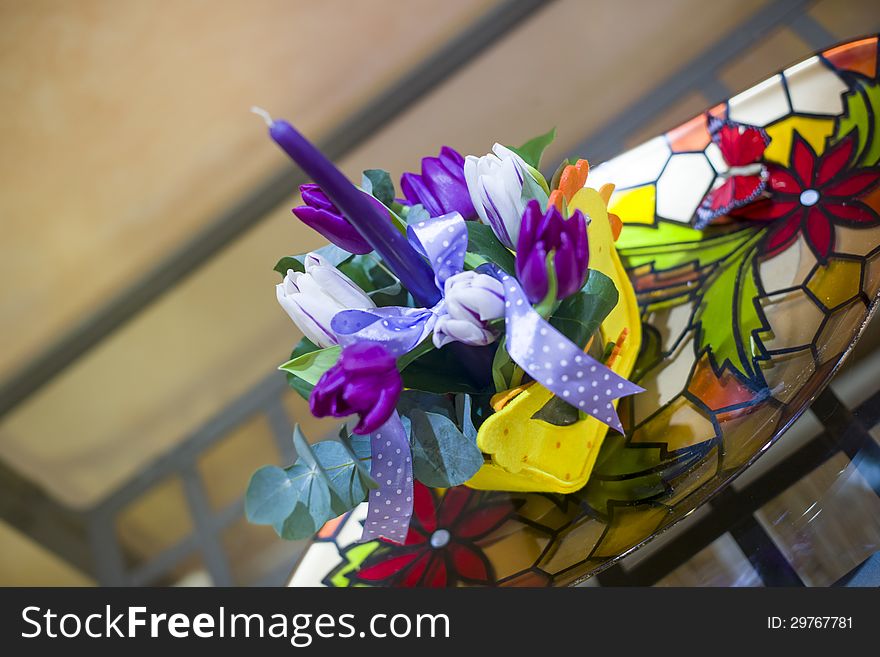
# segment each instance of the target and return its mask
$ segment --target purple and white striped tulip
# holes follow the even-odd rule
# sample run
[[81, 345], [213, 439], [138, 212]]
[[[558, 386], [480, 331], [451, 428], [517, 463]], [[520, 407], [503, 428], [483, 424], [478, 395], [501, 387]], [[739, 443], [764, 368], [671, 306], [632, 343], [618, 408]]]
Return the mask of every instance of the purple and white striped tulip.
[[517, 243], [521, 218], [526, 204], [522, 197], [524, 176], [532, 176], [525, 161], [517, 154], [497, 142], [493, 147], [493, 152], [481, 157], [467, 156], [464, 165], [464, 173], [471, 199], [481, 221], [490, 226], [497, 237], [506, 247], [513, 249]]
[[449, 342], [460, 342], [473, 346], [482, 346], [492, 343], [497, 337], [497, 333], [489, 327], [489, 322], [504, 316], [504, 290], [501, 282], [491, 276], [473, 271], [466, 271], [447, 278], [444, 285], [444, 310], [438, 317], [434, 326], [433, 343], [439, 348]]
[[322, 349], [338, 344], [338, 340], [331, 328], [331, 320], [339, 311], [351, 309], [368, 309], [377, 307], [369, 296], [350, 279], [317, 253], [307, 254], [304, 263], [305, 273], [288, 270], [283, 282], [276, 286], [276, 295], [280, 304], [305, 336]]

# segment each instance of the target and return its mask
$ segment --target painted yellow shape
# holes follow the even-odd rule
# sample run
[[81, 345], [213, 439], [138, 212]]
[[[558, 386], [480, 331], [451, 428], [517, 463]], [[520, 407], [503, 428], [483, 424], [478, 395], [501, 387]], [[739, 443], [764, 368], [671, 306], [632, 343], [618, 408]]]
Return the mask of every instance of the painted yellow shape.
[[614, 194], [609, 203], [609, 211], [618, 215], [624, 224], [634, 223], [643, 224], [652, 224], [655, 216], [656, 194], [656, 188], [654, 184], [639, 187], [621, 191]]
[[831, 258], [827, 265], [818, 267], [809, 280], [807, 287], [820, 302], [827, 308], [832, 309], [852, 299], [859, 293], [861, 281], [861, 262], [856, 260]]
[[[591, 416], [563, 428], [531, 417], [552, 398], [552, 392], [538, 384], [534, 384], [510, 401], [498, 412], [486, 419], [478, 432], [477, 445], [490, 459], [467, 484], [474, 488], [490, 490], [533, 491], [568, 493], [582, 488], [589, 477], [608, 427]], [[641, 344], [641, 323], [636, 297], [614, 245], [610, 223], [604, 201], [596, 190], [584, 188], [575, 195], [569, 205], [570, 210], [580, 210], [592, 219], [588, 231], [590, 246], [590, 267], [610, 277], [618, 288], [619, 302], [600, 326], [600, 336], [604, 343], [616, 340], [624, 328], [629, 328], [629, 334], [612, 369], [625, 378], [632, 370]]]
[[825, 119], [793, 116], [765, 129], [772, 139], [765, 152], [766, 159], [786, 166], [790, 165], [790, 157], [793, 135], [796, 130], [814, 149], [819, 155], [824, 151], [826, 138], [832, 133], [835, 121], [831, 118]]

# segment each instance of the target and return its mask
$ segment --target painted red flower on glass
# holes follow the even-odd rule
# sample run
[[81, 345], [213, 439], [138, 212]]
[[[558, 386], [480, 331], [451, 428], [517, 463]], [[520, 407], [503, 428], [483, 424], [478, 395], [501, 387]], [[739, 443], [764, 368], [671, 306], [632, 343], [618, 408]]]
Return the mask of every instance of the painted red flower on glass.
[[834, 250], [834, 225], [866, 227], [880, 223], [880, 216], [870, 207], [856, 198], [871, 190], [880, 179], [880, 167], [848, 168], [856, 146], [855, 136], [851, 135], [830, 147], [819, 157], [811, 146], [795, 131], [791, 154], [791, 169], [768, 163], [770, 198], [760, 200], [736, 211], [737, 216], [764, 221], [774, 221], [763, 241], [762, 250], [769, 258], [789, 248], [801, 233], [820, 263], [824, 263]]
[[495, 579], [491, 564], [476, 543], [507, 521], [514, 512], [514, 507], [506, 498], [482, 494], [463, 486], [451, 488], [442, 497], [417, 481], [414, 487], [414, 513], [405, 546], [390, 545], [381, 547], [362, 564], [358, 572], [349, 576], [354, 580], [367, 584], [402, 587], [440, 587], [453, 586], [459, 581], [475, 584], [490, 584]]

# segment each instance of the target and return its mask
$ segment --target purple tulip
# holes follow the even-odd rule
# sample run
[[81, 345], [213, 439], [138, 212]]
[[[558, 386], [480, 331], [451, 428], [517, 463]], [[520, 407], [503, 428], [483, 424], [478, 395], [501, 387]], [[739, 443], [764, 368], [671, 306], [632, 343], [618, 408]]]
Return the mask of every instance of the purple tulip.
[[586, 281], [589, 253], [586, 221], [581, 211], [575, 211], [569, 219], [565, 219], [554, 205], [542, 214], [540, 203], [532, 199], [527, 205], [522, 217], [517, 245], [516, 269], [518, 277], [530, 301], [535, 304], [545, 298], [549, 290], [549, 284], [546, 260], [548, 253], [554, 252], [552, 263], [557, 279], [557, 299], [561, 300], [578, 291]]
[[366, 254], [373, 250], [369, 244], [348, 221], [317, 184], [309, 183], [300, 186], [300, 192], [305, 205], [293, 208], [292, 212], [304, 223], [319, 233], [335, 245], [353, 254]]
[[449, 146], [443, 146], [438, 157], [426, 157], [422, 159], [422, 174], [404, 173], [401, 179], [401, 188], [407, 200], [413, 204], [421, 204], [432, 218], [453, 212], [459, 212], [465, 220], [475, 219], [477, 214], [472, 202], [464, 174], [464, 157]]
[[392, 414], [403, 387], [401, 376], [397, 369], [395, 357], [384, 347], [376, 343], [358, 342], [344, 348], [337, 363], [321, 376], [312, 392], [309, 400], [311, 412], [317, 417], [344, 417], [356, 413], [360, 419], [353, 432], [364, 435], [372, 433], [384, 424]]

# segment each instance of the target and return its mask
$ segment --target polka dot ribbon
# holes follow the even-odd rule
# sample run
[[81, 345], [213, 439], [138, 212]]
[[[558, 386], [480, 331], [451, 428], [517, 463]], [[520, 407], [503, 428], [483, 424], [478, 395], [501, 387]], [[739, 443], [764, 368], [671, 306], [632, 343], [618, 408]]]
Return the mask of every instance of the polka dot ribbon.
[[478, 271], [491, 274], [503, 283], [505, 291], [505, 315], [506, 347], [511, 359], [535, 380], [571, 405], [623, 434], [623, 429], [613, 404], [614, 400], [643, 391], [644, 389], [620, 376], [598, 361], [588, 355], [540, 316], [532, 307], [516, 278], [505, 273], [495, 265], [482, 265]]
[[371, 475], [380, 487], [369, 491], [368, 500], [368, 512], [364, 524], [361, 541], [368, 541], [383, 538], [401, 544], [405, 543], [413, 508], [413, 478], [410, 448], [405, 429], [396, 410], [386, 423], [371, 435]]
[[462, 272], [468, 243], [468, 235], [465, 222], [460, 213], [455, 212], [421, 221], [407, 227], [407, 234], [410, 243], [420, 254], [426, 258], [434, 271], [437, 285], [442, 292], [447, 278]]

